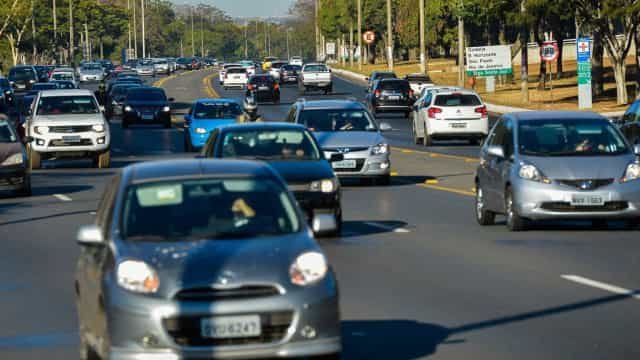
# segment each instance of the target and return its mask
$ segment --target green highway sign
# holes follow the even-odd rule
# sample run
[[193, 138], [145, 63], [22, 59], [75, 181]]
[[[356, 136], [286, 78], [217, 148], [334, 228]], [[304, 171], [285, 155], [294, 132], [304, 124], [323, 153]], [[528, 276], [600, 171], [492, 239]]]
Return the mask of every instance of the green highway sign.
[[510, 75], [513, 73], [512, 68], [504, 68], [502, 69], [480, 70], [467, 70], [466, 72], [467, 76], [482, 77], [494, 76], [501, 75]]

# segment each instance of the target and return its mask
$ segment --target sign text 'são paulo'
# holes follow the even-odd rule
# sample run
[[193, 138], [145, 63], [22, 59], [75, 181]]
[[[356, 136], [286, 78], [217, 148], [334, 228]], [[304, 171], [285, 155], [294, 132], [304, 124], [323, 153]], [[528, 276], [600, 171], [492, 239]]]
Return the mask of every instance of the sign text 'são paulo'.
[[483, 77], [501, 75], [508, 75], [512, 74], [511, 54], [510, 45], [500, 45], [496, 46], [470, 47], [466, 48], [466, 59], [467, 63], [466, 70], [468, 76]]

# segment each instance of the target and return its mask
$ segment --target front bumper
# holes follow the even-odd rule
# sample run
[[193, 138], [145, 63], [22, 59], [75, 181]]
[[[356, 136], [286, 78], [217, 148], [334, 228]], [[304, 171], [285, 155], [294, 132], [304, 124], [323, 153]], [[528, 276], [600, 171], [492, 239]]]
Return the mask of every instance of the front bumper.
[[403, 104], [394, 103], [376, 102], [374, 106], [375, 111], [382, 112], [407, 112], [411, 111], [411, 106], [409, 103]]
[[315, 214], [322, 213], [339, 214], [341, 210], [341, 196], [339, 190], [331, 193], [325, 193], [317, 191], [309, 191], [309, 184], [294, 184], [287, 186], [292, 192], [298, 203], [308, 217], [308, 219], [312, 219]]
[[80, 78], [80, 82], [104, 81], [104, 76], [100, 75], [81, 75]]
[[[179, 301], [160, 299], [131, 293], [114, 285], [107, 285], [109, 289], [106, 300], [106, 308], [109, 335], [113, 351], [108, 358], [113, 360], [146, 359], [211, 359], [212, 357], [224, 359], [257, 358], [281, 358], [302, 357], [336, 353], [341, 352], [339, 308], [337, 289], [334, 277], [331, 273], [321, 282], [308, 288], [292, 289], [285, 294], [259, 298], [218, 301], [214, 304], [206, 301]], [[286, 313], [286, 330], [279, 330], [278, 341], [264, 342], [262, 338], [243, 338], [236, 342], [213, 345], [201, 345], [203, 340], [207, 343], [211, 340], [200, 337], [199, 323], [201, 319], [217, 316], [226, 316], [256, 314], [267, 317], [280, 316]], [[180, 345], [177, 341], [186, 342], [179, 334], [195, 329], [196, 338], [185, 340], [190, 344], [196, 341], [200, 346]], [[183, 324], [194, 324], [195, 328], [181, 329], [182, 325], [178, 325], [178, 335], [170, 333], [168, 328], [177, 326], [176, 318]], [[310, 327], [316, 331], [313, 337], [301, 330]], [[263, 333], [269, 331], [268, 324], [264, 322]], [[153, 338], [153, 345], [142, 340]]]
[[[640, 181], [632, 181], [628, 183], [620, 183], [615, 180], [612, 184], [593, 190], [585, 191], [556, 183], [546, 184], [525, 180], [519, 178], [512, 183], [513, 196], [515, 200], [514, 207], [520, 216], [533, 220], [554, 219], [592, 219], [597, 218], [610, 219], [619, 218], [623, 219], [640, 217]], [[583, 196], [591, 196], [602, 197], [605, 203], [603, 206], [571, 206], [571, 200], [574, 195]]]
[[109, 149], [110, 145], [110, 135], [109, 131], [99, 133], [95, 132], [54, 133], [51, 132], [44, 135], [37, 134], [32, 128], [31, 134], [34, 139], [30, 146], [39, 153], [54, 153], [58, 154], [71, 153], [92, 153], [105, 151]]
[[[336, 168], [337, 163], [332, 163], [333, 169], [335, 173], [338, 177], [374, 177], [390, 175], [390, 157], [389, 153], [377, 155], [371, 155], [370, 150], [367, 148], [366, 150], [349, 152], [349, 153], [343, 155], [345, 160], [355, 160], [355, 168]], [[332, 154], [337, 153], [336, 151], [324, 149], [324, 151], [326, 158], [330, 158]]]
[[24, 164], [22, 165], [4, 166], [0, 166], [0, 190], [17, 190], [22, 188], [26, 180], [29, 175], [29, 172]]
[[158, 111], [143, 113], [139, 111], [132, 111], [130, 112], [125, 112], [122, 114], [123, 120], [129, 123], [159, 124], [163, 124], [171, 121], [171, 117], [170, 112]]
[[488, 118], [480, 118], [482, 119], [466, 120], [457, 120], [453, 119], [447, 120], [440, 120], [428, 119], [428, 128], [430, 136], [436, 136], [440, 138], [465, 138], [486, 137], [489, 131]]

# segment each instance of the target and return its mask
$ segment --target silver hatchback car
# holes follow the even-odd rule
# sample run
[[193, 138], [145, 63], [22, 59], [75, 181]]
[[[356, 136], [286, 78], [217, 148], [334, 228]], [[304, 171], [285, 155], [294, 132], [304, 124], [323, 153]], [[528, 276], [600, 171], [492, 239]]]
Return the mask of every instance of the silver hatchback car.
[[482, 225], [493, 224], [496, 213], [505, 214], [507, 227], [512, 231], [525, 230], [533, 220], [554, 219], [588, 219], [606, 226], [606, 220], [619, 219], [627, 220], [630, 226], [635, 227], [640, 219], [640, 164], [637, 157], [640, 148], [631, 147], [616, 127], [605, 118], [596, 114], [572, 112], [523, 112], [504, 115], [494, 126], [481, 150], [480, 161], [476, 175], [476, 219]]
[[[338, 359], [341, 348], [338, 291], [335, 277], [285, 183], [269, 165], [261, 162], [193, 159], [142, 163], [124, 168], [107, 187], [98, 209], [96, 225], [81, 227], [77, 239], [82, 248], [77, 267], [75, 287], [80, 329], [80, 354], [82, 359], [212, 359], [315, 357]], [[335, 226], [333, 217], [318, 215], [313, 221], [314, 230], [329, 231]]]

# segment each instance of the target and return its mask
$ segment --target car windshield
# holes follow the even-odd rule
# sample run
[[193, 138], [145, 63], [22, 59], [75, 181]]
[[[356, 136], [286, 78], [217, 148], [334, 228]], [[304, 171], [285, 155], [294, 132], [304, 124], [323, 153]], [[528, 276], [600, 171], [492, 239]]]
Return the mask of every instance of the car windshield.
[[297, 65], [287, 65], [282, 67], [284, 68], [283, 69], [287, 71], [299, 71], [303, 68], [301, 66]]
[[84, 64], [81, 69], [82, 70], [102, 70], [102, 66], [99, 64]]
[[[132, 241], [165, 241], [231, 239], [251, 238], [294, 233], [300, 231], [300, 222], [293, 204], [285, 188], [269, 179], [196, 179], [192, 180], [157, 182], [129, 187], [124, 203], [121, 229], [124, 239]], [[157, 221], [162, 218], [169, 218], [173, 221]]]
[[9, 76], [11, 79], [18, 80], [27, 80], [32, 79], [34, 78], [34, 74], [32, 69], [30, 68], [15, 68], [10, 70], [10, 72]]
[[409, 87], [409, 83], [405, 80], [388, 80], [384, 81], [380, 81], [379, 85], [379, 89], [386, 90], [391, 90], [408, 91]]
[[627, 144], [612, 124], [605, 120], [594, 121], [589, 119], [579, 120], [574, 119], [560, 120], [547, 120], [521, 121], [518, 127], [518, 141], [520, 154], [535, 156], [595, 156], [624, 154], [629, 151]]
[[482, 104], [480, 100], [476, 95], [470, 94], [448, 94], [446, 95], [437, 95], [434, 102], [434, 105], [442, 107], [459, 106], [479, 106]]
[[132, 101], [166, 101], [166, 97], [164, 91], [160, 90], [152, 89], [133, 89], [127, 92], [127, 100]]
[[56, 81], [55, 83], [58, 89], [74, 89], [75, 87], [73, 83], [72, 82], [64, 81]]
[[17, 137], [15, 133], [9, 124], [5, 121], [0, 121], [0, 143], [15, 143], [18, 141]]
[[4, 78], [0, 78], [0, 88], [5, 89], [9, 89], [11, 87], [8, 79]]
[[195, 119], [224, 119], [235, 118], [242, 113], [239, 103], [233, 103], [229, 102], [227, 103], [197, 103], [194, 108], [193, 115]]
[[100, 112], [99, 108], [92, 96], [79, 95], [81, 96], [53, 96], [41, 97], [38, 102], [37, 111], [37, 115], [50, 115], [73, 114], [94, 114]]
[[52, 75], [52, 79], [57, 80], [73, 80], [73, 75], [69, 73], [55, 73]]
[[121, 96], [126, 94], [128, 90], [129, 89], [134, 88], [141, 87], [141, 85], [133, 83], [129, 84], [123, 85], [118, 85], [112, 88], [112, 96]]
[[56, 84], [54, 83], [37, 83], [33, 85], [32, 89], [35, 90], [49, 90], [56, 89], [58, 88]]
[[320, 160], [320, 152], [312, 138], [311, 134], [304, 130], [291, 129], [281, 130], [271, 129], [257, 130], [253, 129], [251, 130], [237, 130], [226, 132], [221, 140], [222, 152], [222, 157], [227, 158], [244, 158], [264, 160]]
[[377, 130], [377, 126], [366, 111], [358, 109], [354, 110], [342, 109], [324, 109], [320, 110], [305, 110], [301, 112], [299, 123], [303, 124], [311, 131], [323, 131], [327, 132], [340, 131], [373, 131]]
[[328, 72], [328, 68], [324, 65], [307, 65], [304, 69], [303, 71], [308, 72]]

